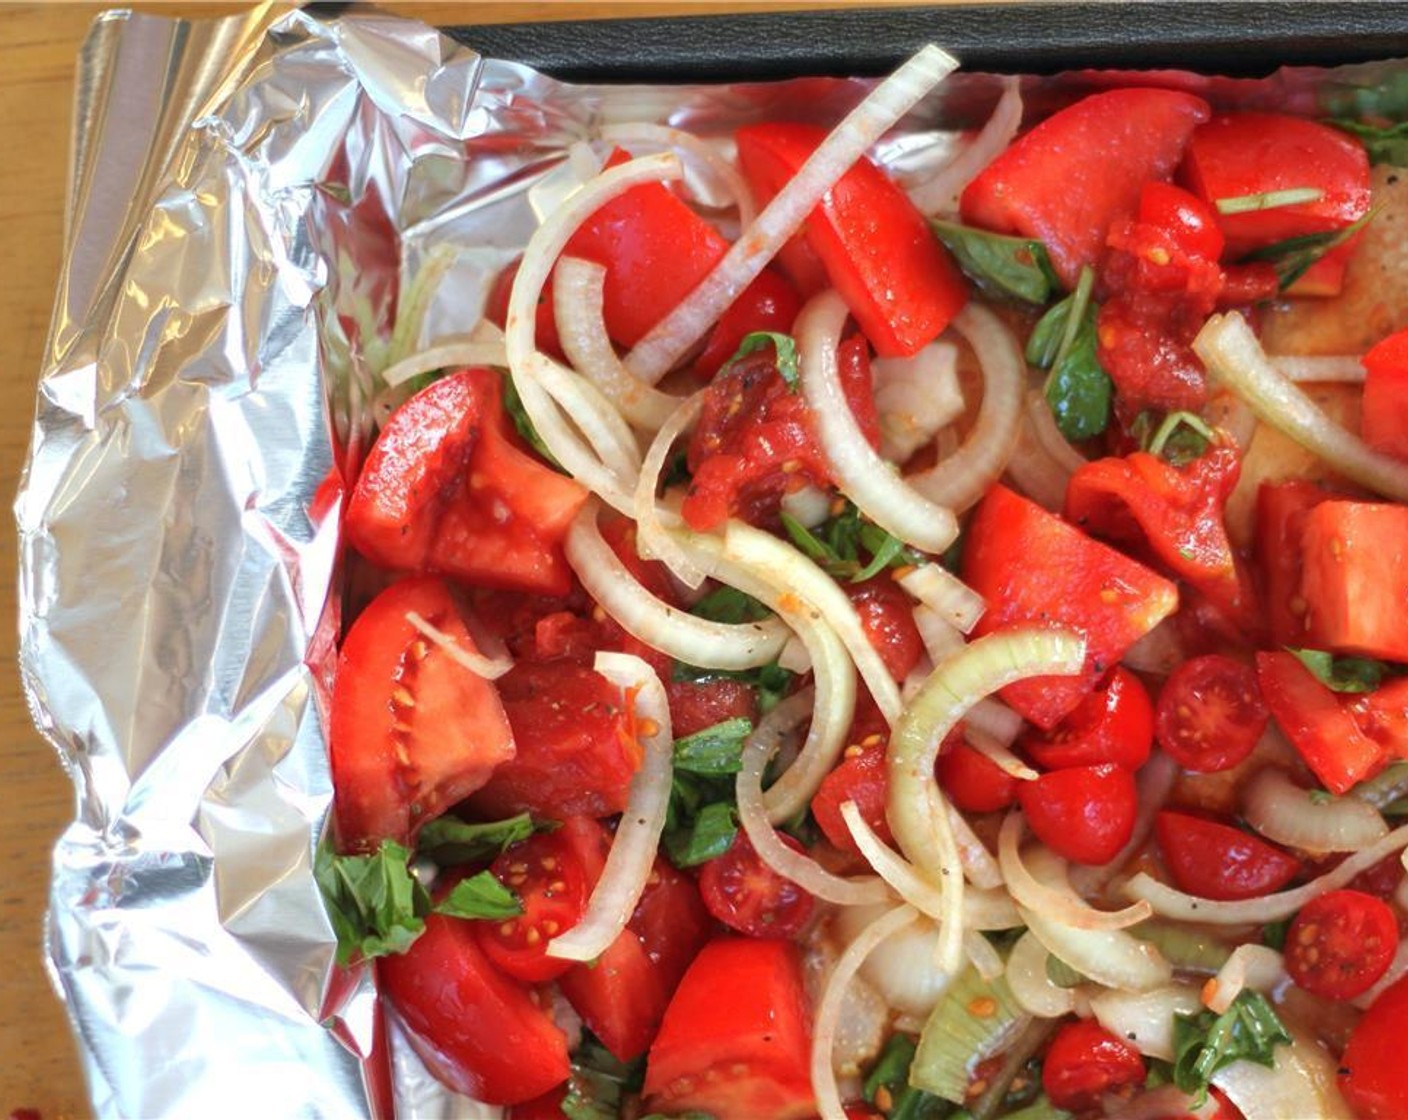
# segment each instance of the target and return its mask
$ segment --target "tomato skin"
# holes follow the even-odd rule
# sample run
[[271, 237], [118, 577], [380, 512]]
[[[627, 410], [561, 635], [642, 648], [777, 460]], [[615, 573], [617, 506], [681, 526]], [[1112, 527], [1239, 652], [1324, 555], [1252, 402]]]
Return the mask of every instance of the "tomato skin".
[[697, 681], [667, 681], [665, 686], [670, 708], [672, 732], [676, 740], [733, 718], [745, 717], [756, 724], [758, 717], [758, 700], [754, 689], [746, 683], [728, 678], [714, 678]]
[[[377, 596], [352, 625], [339, 653], [328, 728], [339, 842], [344, 852], [372, 851], [386, 838], [408, 845], [422, 825], [485, 784], [497, 768], [514, 756], [510, 726], [492, 684], [462, 669], [407, 621], [407, 612], [415, 612], [469, 650], [475, 648], [446, 583], [435, 577], [417, 577], [397, 582]], [[451, 720], [464, 734], [446, 738], [441, 725]]]
[[567, 659], [543, 662], [520, 662], [496, 682], [517, 749], [516, 757], [501, 766], [471, 801], [476, 811], [493, 820], [527, 810], [538, 816], [559, 820], [576, 815], [604, 818], [625, 808], [629, 784], [642, 758], [619, 688], [589, 668]]
[[1091, 95], [1052, 115], [1015, 141], [970, 183], [961, 196], [960, 211], [965, 223], [1000, 232], [1018, 234], [1044, 241], [1065, 287], [1073, 289], [1082, 266], [1098, 263], [1111, 224], [1134, 213], [1145, 182], [1167, 179], [1179, 162], [1189, 136], [1209, 115], [1208, 104], [1191, 94], [1161, 89], [1125, 88]]
[[1050, 731], [1027, 729], [1019, 740], [1020, 749], [1036, 764], [1046, 770], [1111, 763], [1135, 772], [1148, 760], [1153, 742], [1153, 705], [1142, 682], [1129, 670], [1117, 665], [1105, 679], [1068, 715]]
[[1301, 595], [1306, 604], [1307, 638], [1314, 648], [1394, 661], [1408, 661], [1408, 565], [1408, 507], [1386, 503], [1331, 500], [1319, 504], [1306, 515], [1302, 535], [1302, 572]]
[[[564, 357], [556, 325], [552, 283], [546, 283], [541, 291], [535, 313], [535, 342], [538, 349], [560, 360]], [[514, 260], [497, 275], [488, 295], [483, 316], [501, 329], [505, 328], [513, 284], [522, 261], [521, 256]]]
[[1333, 495], [1315, 483], [1299, 480], [1277, 483], [1263, 482], [1257, 490], [1255, 560], [1261, 578], [1263, 603], [1271, 641], [1277, 645], [1301, 648], [1307, 644], [1305, 600], [1301, 597], [1302, 547], [1305, 520], [1311, 510]]
[[800, 950], [790, 942], [772, 939], [726, 938], [711, 942], [700, 952], [680, 984], [649, 1054], [644, 1089], [647, 1109], [670, 1113], [695, 1110], [721, 1118], [768, 1117], [772, 1120], [802, 1120], [816, 1113], [809, 1073], [810, 1011], [804, 985]]
[[946, 740], [936, 763], [937, 779], [941, 788], [956, 807], [966, 812], [991, 812], [1008, 808], [1016, 802], [1020, 782], [967, 742], [960, 733]]
[[398, 1012], [415, 1051], [440, 1080], [457, 1091], [491, 1104], [514, 1104], [533, 1099], [565, 1081], [570, 1072], [565, 1035], [533, 1001], [525, 987], [499, 973], [479, 948], [471, 922], [432, 914], [426, 918], [425, 930], [406, 953], [377, 959], [379, 985]]
[[1321, 197], [1312, 201], [1227, 214], [1218, 212], [1217, 221], [1227, 239], [1228, 254], [1233, 258], [1289, 238], [1340, 229], [1363, 217], [1370, 205], [1368, 161], [1362, 144], [1343, 132], [1311, 120], [1272, 113], [1244, 112], [1217, 115], [1193, 132], [1180, 174], [1194, 193], [1207, 202], [1307, 187], [1320, 190]]
[[[875, 164], [863, 156], [840, 178], [805, 222], [803, 235], [863, 331], [882, 356], [910, 356], [937, 337], [968, 299], [967, 281], [903, 191]], [[742, 128], [736, 135], [739, 163], [758, 202], [770, 200], [797, 172], [827, 134], [824, 129], [796, 123], [769, 123]]]
[[856, 609], [867, 637], [896, 681], [903, 681], [915, 667], [924, 653], [923, 641], [913, 615], [913, 603], [905, 591], [886, 572], [863, 582], [845, 584], [844, 590]]
[[1018, 799], [1033, 833], [1056, 853], [1073, 862], [1090, 865], [1103, 865], [1115, 857], [1132, 836], [1137, 808], [1137, 796], [1133, 776], [1123, 767], [1109, 765], [1077, 767], [1045, 773], [1035, 781], [1018, 782]]
[[1343, 794], [1359, 781], [1372, 777], [1386, 762], [1384, 747], [1364, 732], [1339, 696], [1320, 683], [1292, 653], [1276, 651], [1256, 654], [1257, 677], [1263, 697], [1277, 723], [1321, 783], [1334, 794]]
[[1297, 985], [1316, 995], [1333, 1000], [1350, 1000], [1369, 990], [1386, 972], [1398, 947], [1399, 933], [1397, 920], [1387, 902], [1363, 892], [1345, 889], [1328, 892], [1306, 904], [1292, 921], [1286, 936], [1285, 968]]
[[890, 728], [867, 691], [860, 697], [841, 761], [822, 782], [812, 801], [813, 816], [827, 839], [838, 849], [859, 855], [859, 850], [840, 811], [840, 806], [847, 801], [854, 801], [862, 817], [885, 843], [893, 843], [893, 838], [887, 818], [888, 778], [886, 755]]
[[1301, 861], [1256, 836], [1206, 818], [1164, 809], [1157, 814], [1155, 824], [1159, 847], [1169, 874], [1180, 890], [1204, 898], [1220, 900], [1242, 900], [1270, 894], [1287, 885], [1302, 869]]
[[1408, 329], [1389, 336], [1372, 347], [1363, 357], [1366, 374], [1363, 399], [1362, 437], [1372, 448], [1408, 461]]
[[1403, 1116], [1408, 1108], [1408, 1064], [1403, 1061], [1402, 1041], [1403, 1023], [1408, 1020], [1408, 976], [1387, 987], [1375, 1000], [1356, 1026], [1340, 1060], [1339, 1087], [1357, 1115], [1364, 1120], [1394, 1120]]
[[486, 368], [471, 368], [436, 381], [408, 400], [391, 416], [368, 455], [348, 503], [345, 526], [348, 541], [367, 559], [392, 570], [426, 570], [447, 574], [477, 585], [551, 594], [567, 594], [572, 581], [561, 543], [588, 494], [578, 483], [544, 466], [516, 444], [502, 405], [501, 374]]
[[988, 608], [975, 629], [976, 636], [1011, 627], [1029, 625], [1069, 627], [1083, 634], [1087, 641], [1086, 672], [1070, 677], [1040, 677], [1003, 688], [1002, 698], [1033, 724], [1048, 730], [1074, 709], [1134, 643], [1177, 607], [1177, 589], [1165, 579], [999, 484], [991, 487], [969, 523], [963, 559], [963, 579], [988, 601]]
[[1157, 701], [1154, 731], [1161, 748], [1185, 769], [1202, 773], [1212, 773], [1230, 769], [1248, 758], [1268, 723], [1269, 713], [1261, 694], [1256, 672], [1250, 667], [1219, 654], [1210, 654], [1184, 661], [1167, 679]]
[[1128, 1086], [1141, 1085], [1146, 1077], [1144, 1062], [1138, 1050], [1091, 1019], [1062, 1024], [1053, 1039], [1042, 1066], [1042, 1084], [1051, 1103], [1059, 1108], [1078, 1111], [1097, 1106], [1105, 1094]]
[[802, 302], [795, 288], [782, 274], [771, 268], [765, 268], [743, 291], [718, 320], [710, 334], [704, 349], [694, 363], [694, 373], [705, 381], [711, 380], [737, 351], [746, 334], [763, 331], [789, 334]]
[[[798, 934], [809, 922], [816, 902], [804, 888], [780, 875], [763, 862], [745, 833], [740, 830], [728, 851], [704, 864], [699, 879], [700, 890], [706, 907], [714, 917], [732, 929], [754, 938], [789, 938]], [[788, 847], [799, 853], [805, 852], [800, 844], [784, 834], [780, 837]]]

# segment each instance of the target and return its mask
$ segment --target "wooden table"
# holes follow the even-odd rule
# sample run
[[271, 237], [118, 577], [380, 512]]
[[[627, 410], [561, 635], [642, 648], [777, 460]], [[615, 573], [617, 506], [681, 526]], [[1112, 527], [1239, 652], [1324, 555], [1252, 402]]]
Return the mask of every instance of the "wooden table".
[[[0, 4], [0, 121], [5, 159], [0, 175], [0, 227], [4, 232], [4, 268], [0, 270], [0, 472], [0, 492], [13, 496], [29, 439], [35, 387], [60, 260], [66, 168], [76, 54], [93, 16], [113, 3]], [[0, 683], [0, 868], [0, 1028], [0, 1116], [20, 1107], [36, 1109], [47, 1119], [88, 1115], [86, 1091], [64, 1014], [42, 965], [41, 919], [48, 889], [50, 848], [73, 813], [73, 792], [52, 751], [34, 731], [17, 680], [13, 623], [0, 650], [6, 668]], [[469, 3], [457, 2], [385, 4], [404, 14], [441, 24], [814, 7], [806, 3], [733, 2]], [[2, 517], [4, 571], [0, 578], [0, 617], [15, 618], [14, 522]], [[172, 15], [213, 15], [238, 10], [236, 4], [138, 4], [130, 6]]]

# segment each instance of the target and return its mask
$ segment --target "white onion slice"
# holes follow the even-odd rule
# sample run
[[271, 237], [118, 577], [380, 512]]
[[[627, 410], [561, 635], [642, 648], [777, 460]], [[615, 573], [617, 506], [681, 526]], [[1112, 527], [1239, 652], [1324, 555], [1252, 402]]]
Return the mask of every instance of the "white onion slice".
[[513, 668], [513, 661], [508, 657], [488, 657], [476, 649], [467, 648], [453, 637], [435, 627], [416, 612], [407, 612], [406, 619], [414, 628], [443, 651], [457, 664], [468, 671], [487, 680], [498, 679]]
[[942, 553], [959, 534], [952, 511], [933, 503], [909, 486], [892, 467], [872, 448], [860, 428], [840, 382], [837, 349], [849, 312], [839, 293], [829, 289], [812, 298], [800, 312], [794, 328], [800, 354], [800, 387], [813, 416], [821, 449], [837, 487], [852, 500], [863, 515], [905, 543], [928, 553]]
[[465, 341], [443, 343], [411, 354], [383, 372], [382, 379], [388, 387], [395, 387], [419, 375], [450, 367], [489, 366], [503, 368], [507, 366], [506, 350], [502, 343]]
[[572, 929], [548, 942], [546, 953], [552, 957], [588, 962], [600, 956], [624, 930], [649, 880], [667, 813], [673, 773], [673, 740], [669, 708], [665, 691], [653, 669], [640, 658], [628, 654], [597, 652], [594, 669], [625, 691], [633, 690], [636, 721], [644, 753], [641, 767], [632, 778], [627, 800], [601, 874], [582, 919]]
[[986, 609], [985, 600], [974, 590], [940, 564], [928, 563], [913, 568], [898, 576], [897, 580], [907, 592], [964, 634], [970, 633]]
[[[926, 678], [933, 664], [940, 663], [963, 647], [965, 641], [962, 632], [926, 605], [920, 603], [914, 608], [912, 615], [931, 664], [924, 672]], [[911, 694], [903, 688], [902, 693], [906, 698]]]
[[817, 1006], [811, 1053], [811, 1080], [821, 1120], [847, 1120], [833, 1065], [833, 1048], [840, 1014], [848, 987], [868, 955], [887, 938], [914, 922], [919, 913], [907, 905], [900, 905], [878, 917], [850, 944], [837, 961], [827, 981]]
[[609, 399], [632, 426], [651, 432], [657, 431], [681, 403], [679, 398], [639, 382], [623, 366], [607, 334], [603, 313], [606, 268], [594, 262], [564, 256], [558, 262], [553, 274], [555, 315], [561, 346], [572, 365]]
[[916, 207], [926, 215], [956, 213], [959, 197], [966, 186], [998, 155], [1006, 149], [1021, 125], [1023, 110], [1019, 79], [1013, 76], [1002, 78], [1002, 92], [992, 113], [979, 133], [929, 179], [911, 189], [909, 194]]
[[[964, 875], [968, 882], [980, 890], [994, 891], [1005, 887], [999, 865], [984, 843], [975, 833], [962, 812], [952, 805], [947, 804], [947, 813]], [[938, 812], [936, 785], [930, 790], [931, 812]], [[964, 890], [964, 912], [968, 914], [967, 900], [971, 892]]]
[[1098, 992], [1090, 996], [1090, 1008], [1098, 1022], [1117, 1037], [1129, 1042], [1145, 1055], [1167, 1061], [1174, 1058], [1173, 1029], [1175, 1014], [1196, 1015], [1202, 1008], [1197, 990], [1188, 985], [1166, 983], [1141, 992], [1110, 990]]
[[754, 220], [755, 209], [744, 179], [736, 166], [717, 151], [704, 139], [684, 130], [647, 122], [624, 122], [603, 127], [600, 134], [604, 140], [624, 144], [649, 144], [672, 150], [690, 165], [702, 171], [716, 191], [728, 199], [728, 204], [737, 208], [739, 221], [745, 227]]
[[1203, 987], [1202, 998], [1204, 1005], [1219, 1015], [1225, 1012], [1245, 988], [1267, 993], [1286, 978], [1283, 955], [1268, 946], [1251, 943], [1245, 943], [1235, 948], [1218, 973]]
[[1026, 366], [1022, 348], [1012, 331], [993, 312], [971, 302], [953, 320], [951, 326], [968, 341], [977, 356], [983, 374], [984, 386], [978, 415], [961, 448], [930, 469], [908, 477], [909, 484], [936, 504], [960, 511], [975, 503], [1004, 469], [1016, 446], [1022, 423], [1022, 402], [1026, 379]]
[[1024, 725], [1022, 717], [997, 698], [988, 696], [971, 706], [965, 717], [965, 722], [996, 741], [1010, 747], [1016, 740]]
[[1064, 476], [1063, 484], [1073, 474], [1089, 462], [1066, 439], [1057, 426], [1054, 415], [1044, 393], [1039, 389], [1033, 389], [1026, 394], [1024, 408], [1027, 421], [1035, 437], [1042, 448]]
[[764, 665], [774, 660], [790, 635], [778, 618], [754, 623], [727, 624], [696, 617], [661, 600], [639, 582], [602, 537], [597, 524], [598, 505], [593, 501], [586, 504], [573, 522], [565, 542], [566, 558], [589, 594], [627, 632], [653, 648], [687, 664], [710, 669], [738, 670]]
[[1009, 747], [978, 728], [969, 725], [965, 727], [964, 738], [968, 745], [981, 754], [1006, 774], [1020, 781], [1036, 781], [1040, 775], [1012, 752]]
[[1003, 975], [1006, 967], [1004, 960], [992, 943], [978, 931], [967, 928], [963, 935], [963, 951], [968, 960], [982, 979], [989, 982]]
[[1335, 467], [1342, 474], [1365, 487], [1400, 501], [1408, 501], [1408, 464], [1373, 449], [1356, 436], [1331, 421], [1305, 393], [1276, 370], [1267, 357], [1249, 325], [1236, 312], [1211, 316], [1192, 344], [1213, 377], [1244, 398], [1258, 417]]
[[1328, 1053], [1307, 1036], [1292, 1028], [1295, 1044], [1275, 1048], [1273, 1068], [1244, 1060], [1232, 1063], [1213, 1075], [1212, 1084], [1224, 1092], [1246, 1120], [1285, 1120], [1288, 1116], [1301, 1120], [1338, 1120], [1355, 1115], [1337, 1088], [1337, 1064]]
[[1052, 630], [1010, 630], [988, 635], [970, 644], [936, 668], [895, 727], [888, 754], [888, 820], [902, 851], [927, 879], [939, 885], [945, 900], [941, 920], [940, 966], [955, 972], [961, 959], [962, 865], [945, 801], [935, 781], [934, 770], [939, 746], [974, 702], [1004, 686], [1031, 676], [1077, 672], [1084, 659], [1084, 640], [1076, 635]]
[[704, 569], [694, 562], [666, 528], [667, 520], [672, 526], [680, 524], [675, 513], [662, 514], [656, 495], [665, 464], [677, 439], [693, 424], [703, 405], [706, 390], [700, 390], [680, 403], [676, 410], [661, 426], [648, 450], [633, 494], [632, 511], [636, 522], [638, 547], [643, 558], [660, 560], [685, 587], [697, 590], [705, 579]]
[[957, 66], [957, 61], [934, 45], [927, 45], [874, 88], [823, 141], [788, 182], [745, 229], [722, 260], [687, 298], [646, 334], [626, 359], [626, 365], [641, 380], [654, 385], [700, 338], [795, 233], [830, 188], [893, 125]]
[[1050, 858], [1035, 860], [1036, 872], [1023, 861], [1020, 850], [1023, 827], [1021, 812], [1013, 811], [1005, 818], [999, 834], [998, 851], [999, 864], [1008, 889], [1016, 903], [1071, 928], [1093, 930], [1123, 930], [1147, 919], [1153, 911], [1148, 904], [1136, 903], [1119, 911], [1109, 912], [1096, 909], [1077, 896], [1066, 880], [1066, 863], [1038, 846], [1038, 851]]
[[898, 686], [877, 650], [870, 641], [853, 603], [835, 580], [795, 548], [775, 537], [738, 520], [729, 520], [724, 535], [725, 558], [771, 588], [771, 599], [791, 605], [791, 611], [779, 610], [788, 621], [794, 614], [811, 612], [825, 621], [841, 640], [870, 691], [881, 713], [892, 726], [903, 708]]
[[1027, 931], [1020, 936], [1009, 955], [1005, 976], [1014, 998], [1028, 1013], [1045, 1018], [1057, 1018], [1075, 1011], [1076, 1000], [1073, 989], [1063, 988], [1051, 981], [1047, 969], [1048, 951], [1031, 932]]
[[589, 381], [540, 352], [529, 354], [525, 364], [540, 387], [561, 410], [568, 423], [584, 436], [597, 458], [613, 475], [617, 483], [616, 489], [623, 492], [636, 481], [642, 465], [640, 450], [636, 437], [614, 405]]
[[1024, 419], [1019, 431], [1017, 444], [1006, 465], [1005, 474], [1010, 483], [1026, 497], [1051, 512], [1059, 513], [1064, 506], [1065, 494], [1070, 475], [1054, 462], [1038, 440], [1029, 420]]
[[1200, 898], [1175, 889], [1143, 872], [1136, 873], [1122, 888], [1131, 898], [1148, 900], [1157, 914], [1183, 920], [1220, 924], [1264, 924], [1292, 916], [1307, 903], [1322, 894], [1339, 888], [1384, 858], [1408, 845], [1408, 824], [1391, 832], [1376, 843], [1350, 856], [1329, 872], [1299, 887], [1260, 898], [1238, 901], [1222, 901]]
[[1388, 835], [1388, 827], [1377, 810], [1364, 801], [1352, 796], [1323, 800], [1311, 798], [1310, 792], [1294, 783], [1286, 772], [1275, 766], [1266, 766], [1247, 783], [1242, 792], [1243, 810], [1247, 822], [1258, 832], [1274, 842], [1313, 853], [1356, 851]]
[[1353, 355], [1311, 356], [1269, 356], [1268, 360], [1283, 377], [1295, 382], [1317, 382], [1362, 383], [1367, 375], [1361, 359]]
[[909, 357], [873, 358], [870, 364], [874, 399], [880, 433], [880, 454], [892, 463], [903, 463], [941, 431], [962, 416], [965, 406], [957, 369], [957, 348], [952, 342], [941, 340], [927, 345]]

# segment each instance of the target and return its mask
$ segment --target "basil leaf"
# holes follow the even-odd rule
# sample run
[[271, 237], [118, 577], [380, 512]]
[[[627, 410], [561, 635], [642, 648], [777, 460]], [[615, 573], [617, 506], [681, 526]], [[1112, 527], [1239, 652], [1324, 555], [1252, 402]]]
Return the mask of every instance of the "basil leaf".
[[1371, 164], [1386, 164], [1397, 167], [1408, 166], [1408, 120], [1381, 126], [1365, 122], [1345, 119], [1330, 119], [1327, 124], [1353, 135], [1361, 141]]
[[930, 223], [936, 235], [952, 254], [962, 270], [984, 290], [1043, 306], [1060, 287], [1046, 248], [1040, 241], [1001, 235], [955, 223], [932, 219]]
[[424, 929], [424, 917], [431, 909], [428, 893], [409, 870], [409, 850], [387, 839], [372, 855], [339, 856], [326, 845], [319, 846], [313, 870], [338, 942], [337, 960], [340, 965], [408, 950]]
[[774, 346], [778, 371], [788, 387], [795, 391], [799, 382], [798, 354], [795, 341], [791, 336], [777, 332], [755, 331], [744, 336], [736, 352], [723, 367], [723, 373], [740, 360], [770, 344]]
[[1383, 662], [1363, 657], [1336, 657], [1329, 652], [1311, 649], [1286, 648], [1324, 685], [1333, 691], [1343, 693], [1360, 693], [1371, 692], [1381, 684], [1388, 667]]
[[685, 868], [696, 866], [724, 854], [731, 847], [738, 829], [735, 808], [731, 801], [712, 801], [702, 806], [687, 825], [674, 829], [667, 828], [663, 838], [665, 850], [676, 867]]
[[917, 1046], [910, 1036], [897, 1032], [891, 1036], [863, 1084], [863, 1098], [884, 1112], [888, 1120], [937, 1120], [950, 1114], [951, 1107], [948, 1101], [909, 1085], [909, 1073]]
[[727, 670], [705, 669], [677, 661], [671, 678], [677, 682], [706, 681], [720, 678], [738, 680], [754, 688], [758, 697], [760, 712], [766, 714], [790, 692], [794, 675], [774, 662], [756, 668], [743, 670]]
[[773, 612], [752, 596], [729, 586], [721, 586], [703, 597], [690, 608], [691, 614], [708, 620], [734, 624], [761, 621], [772, 616]]
[[[863, 517], [853, 503], [846, 502], [842, 510], [813, 529], [808, 528], [786, 513], [780, 515], [782, 525], [795, 547], [835, 579], [860, 582], [873, 577], [889, 567], [911, 566], [924, 562], [922, 554], [906, 546], [903, 541]], [[862, 564], [861, 559], [867, 552], [872, 559]]]
[[1090, 299], [1094, 281], [1094, 272], [1088, 266], [1082, 271], [1076, 290], [1045, 313], [1029, 338], [1026, 355], [1032, 365], [1050, 370], [1045, 387], [1045, 395], [1061, 432], [1069, 440], [1085, 440], [1103, 432], [1109, 423], [1113, 386], [1097, 357], [1096, 307]]
[[1290, 925], [1290, 918], [1264, 924], [1262, 931], [1262, 941], [1264, 945], [1277, 951], [1283, 951]]
[[1207, 1009], [1195, 1015], [1175, 1015], [1173, 1034], [1175, 1056], [1173, 1075], [1177, 1088], [1194, 1096], [1193, 1108], [1199, 1108], [1206, 1100], [1209, 1083], [1217, 1071], [1239, 1060], [1253, 1061], [1269, 1068], [1274, 1067], [1274, 1047], [1279, 1044], [1291, 1044], [1292, 1038], [1265, 997], [1254, 990], [1244, 989], [1221, 1016]]
[[1253, 251], [1243, 257], [1241, 261], [1268, 261], [1273, 264], [1281, 290], [1288, 288], [1327, 253], [1345, 242], [1365, 226], [1377, 211], [1370, 211], [1358, 220], [1339, 230], [1320, 232], [1293, 237]]
[[524, 407], [512, 377], [506, 374], [502, 378], [504, 407], [519, 434], [547, 464], [563, 474], [567, 473], [538, 434]]
[[568, 1091], [560, 1105], [563, 1114], [573, 1120], [616, 1120], [625, 1113], [627, 1098], [641, 1089], [644, 1075], [644, 1056], [629, 1063], [623, 1063], [610, 1054], [590, 1032], [583, 1031], [583, 1040], [573, 1055]]
[[1145, 412], [1136, 417], [1134, 431], [1147, 434], [1147, 440], [1141, 437], [1140, 442], [1149, 453], [1162, 457], [1175, 466], [1182, 466], [1199, 458], [1205, 453], [1215, 437], [1213, 430], [1194, 412], [1176, 411], [1167, 414], [1155, 428], [1152, 422], [1152, 414]]
[[456, 883], [449, 893], [433, 908], [436, 913], [455, 918], [500, 920], [518, 916], [524, 912], [518, 897], [488, 871], [482, 871]]
[[422, 828], [417, 841], [417, 851], [441, 864], [458, 864], [493, 858], [511, 844], [527, 838], [542, 826], [536, 825], [528, 812], [495, 822], [472, 823], [450, 815], [435, 818]]
[[745, 739], [753, 731], [753, 722], [745, 717], [738, 717], [712, 725], [674, 742], [674, 766], [677, 771], [709, 775], [737, 774], [742, 768], [741, 757]]

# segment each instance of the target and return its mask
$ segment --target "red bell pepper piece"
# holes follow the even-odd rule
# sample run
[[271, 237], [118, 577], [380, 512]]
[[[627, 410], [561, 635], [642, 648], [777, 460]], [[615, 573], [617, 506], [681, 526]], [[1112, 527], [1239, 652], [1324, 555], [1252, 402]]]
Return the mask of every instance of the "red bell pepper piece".
[[1334, 495], [1313, 482], [1293, 480], [1279, 483], [1262, 483], [1257, 492], [1255, 555], [1256, 568], [1260, 576], [1264, 610], [1271, 642], [1282, 646], [1303, 647], [1307, 645], [1305, 603], [1301, 595], [1302, 566], [1302, 537], [1306, 518], [1311, 510]]
[[1208, 118], [1210, 110], [1203, 100], [1185, 92], [1129, 87], [1091, 95], [1044, 120], [1001, 153], [964, 191], [959, 208], [967, 224], [1037, 239], [1045, 243], [1057, 272], [1068, 288], [1073, 288], [1083, 266], [1099, 262], [1110, 226], [1135, 212], [1143, 185], [1151, 180], [1167, 180], [1181, 159], [1186, 142], [1196, 126]]
[[1370, 349], [1363, 357], [1366, 373], [1363, 400], [1362, 436], [1369, 445], [1384, 453], [1408, 460], [1408, 329], [1389, 336]]
[[1242, 630], [1251, 631], [1258, 625], [1257, 604], [1248, 571], [1233, 551], [1223, 522], [1223, 507], [1241, 471], [1236, 445], [1219, 441], [1200, 457], [1180, 467], [1142, 450], [1121, 458], [1102, 458], [1078, 469], [1068, 483], [1064, 513], [1066, 518], [1093, 535], [1147, 555], [1158, 565], [1192, 585]]
[[1003, 628], [1033, 624], [1071, 628], [1084, 634], [1088, 642], [1084, 673], [1067, 677], [1039, 677], [1004, 688], [1003, 698], [1033, 724], [1048, 730], [1080, 703], [1133, 643], [1175, 610], [1179, 598], [1174, 584], [1001, 485], [991, 488], [969, 525], [963, 557], [963, 578], [985, 598], [988, 606], [975, 631], [980, 635]]
[[1303, 567], [1301, 593], [1306, 605], [1309, 643], [1315, 648], [1398, 661], [1408, 660], [1408, 507], [1383, 503], [1326, 500], [1306, 516], [1302, 538]]
[[[936, 338], [968, 299], [967, 281], [903, 191], [875, 164], [863, 157], [835, 185], [804, 223], [805, 238], [866, 335], [881, 356], [908, 356]], [[768, 201], [790, 180], [825, 137], [825, 130], [804, 124], [772, 123], [743, 128], [737, 135], [739, 160], [750, 187], [761, 203]]]

